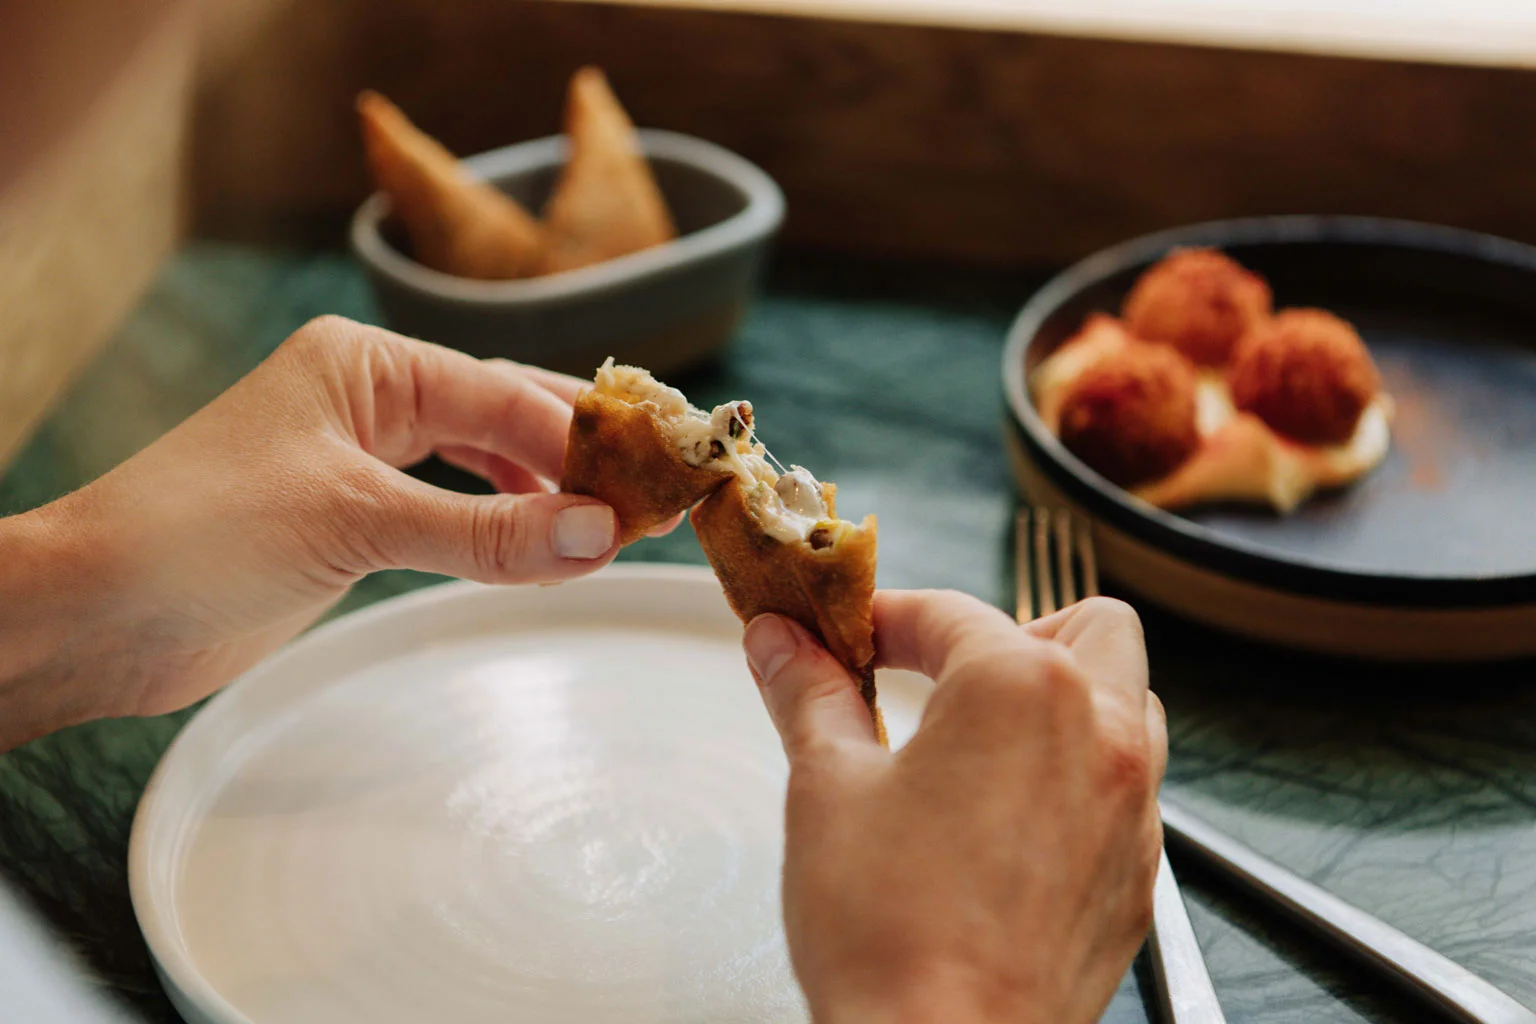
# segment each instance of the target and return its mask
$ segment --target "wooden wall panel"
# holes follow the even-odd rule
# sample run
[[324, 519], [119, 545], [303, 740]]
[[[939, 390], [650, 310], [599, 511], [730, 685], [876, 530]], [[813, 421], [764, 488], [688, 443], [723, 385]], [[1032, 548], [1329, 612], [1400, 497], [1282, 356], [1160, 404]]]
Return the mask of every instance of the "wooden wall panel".
[[1348, 212], [1420, 218], [1536, 238], [1536, 73], [967, 30], [537, 0], [332, 0], [283, 6], [205, 85], [197, 122], [196, 169], [198, 223], [212, 232], [236, 236], [339, 240], [339, 220], [365, 190], [349, 101], [360, 86], [380, 87], [458, 152], [473, 151], [554, 130], [565, 76], [581, 61], [603, 64], [639, 122], [699, 134], [741, 152], [769, 169], [789, 194], [789, 243], [862, 253], [1003, 263], [1061, 261], [1143, 230], [1214, 217], [1282, 212]]

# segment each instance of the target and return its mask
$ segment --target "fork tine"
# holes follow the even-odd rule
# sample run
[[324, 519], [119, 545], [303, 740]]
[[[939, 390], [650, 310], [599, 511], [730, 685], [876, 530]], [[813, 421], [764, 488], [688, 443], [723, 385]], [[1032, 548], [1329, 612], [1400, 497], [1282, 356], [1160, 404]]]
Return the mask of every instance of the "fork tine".
[[1077, 524], [1074, 545], [1081, 568], [1084, 598], [1099, 596], [1099, 584], [1095, 550], [1094, 546], [1091, 521], [1083, 519]]
[[1034, 592], [1036, 600], [1036, 617], [1045, 617], [1055, 612], [1057, 608], [1055, 590], [1051, 579], [1050, 534], [1051, 512], [1046, 508], [1035, 508], [1034, 512], [1033, 533], [1033, 544]]
[[1017, 512], [1014, 532], [1015, 560], [1016, 620], [1021, 623], [1031, 621], [1034, 616], [1033, 581], [1033, 563], [1030, 544], [1031, 508], [1024, 506]]
[[1077, 592], [1074, 576], [1073, 557], [1074, 550], [1073, 537], [1073, 518], [1067, 509], [1058, 509], [1053, 517], [1054, 525], [1059, 606], [1065, 608], [1077, 602]]

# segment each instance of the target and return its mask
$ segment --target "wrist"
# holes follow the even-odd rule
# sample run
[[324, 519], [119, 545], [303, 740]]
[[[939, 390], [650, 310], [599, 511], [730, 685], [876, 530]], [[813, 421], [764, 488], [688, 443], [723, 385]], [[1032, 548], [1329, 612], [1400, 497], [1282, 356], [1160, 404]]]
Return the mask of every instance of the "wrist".
[[68, 514], [63, 502], [0, 520], [0, 752], [59, 728], [95, 717], [98, 712], [89, 689], [81, 686], [81, 664], [90, 660], [89, 649], [99, 637], [93, 606], [99, 599], [99, 580], [93, 580], [91, 543], [79, 519]]

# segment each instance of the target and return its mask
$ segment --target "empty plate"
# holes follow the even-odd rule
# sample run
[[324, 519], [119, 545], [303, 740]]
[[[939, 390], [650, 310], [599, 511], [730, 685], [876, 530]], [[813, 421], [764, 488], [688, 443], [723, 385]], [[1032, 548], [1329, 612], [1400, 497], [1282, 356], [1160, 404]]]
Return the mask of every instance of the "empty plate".
[[[193, 1024], [451, 1021], [460, 1023], [802, 1022], [807, 1016], [787, 960], [778, 905], [785, 761], [739, 650], [741, 629], [708, 570], [628, 564], [552, 588], [445, 585], [382, 603], [315, 631], [229, 687], [192, 721], [168, 750], [141, 802], [130, 846], [133, 903], [169, 995]], [[881, 677], [893, 739], [914, 729], [928, 685], [914, 676]]]

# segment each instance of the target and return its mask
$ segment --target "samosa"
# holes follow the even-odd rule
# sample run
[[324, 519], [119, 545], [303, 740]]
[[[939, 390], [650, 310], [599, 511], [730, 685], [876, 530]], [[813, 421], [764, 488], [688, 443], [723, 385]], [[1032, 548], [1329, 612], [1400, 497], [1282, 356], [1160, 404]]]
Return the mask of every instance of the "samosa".
[[610, 357], [597, 372], [593, 388], [583, 391], [576, 399], [560, 489], [599, 498], [616, 510], [622, 544], [630, 543], [683, 512], [731, 478], [756, 451], [751, 440], [752, 408], [749, 402], [730, 402], [707, 412], [691, 405], [682, 393], [659, 382], [645, 369], [615, 364]]
[[792, 617], [825, 644], [831, 654], [857, 678], [879, 739], [887, 742], [875, 689], [873, 623], [877, 533], [873, 515], [858, 525], [836, 517], [834, 484], [818, 482], [807, 469], [796, 466], [782, 473], [775, 469], [765, 448], [756, 441], [752, 406], [744, 401], [726, 403], [707, 413], [641, 368], [615, 365], [611, 358], [598, 370], [593, 387], [577, 397], [560, 489], [599, 498], [616, 509], [622, 543], [629, 544], [693, 505], [692, 525], [735, 613], [745, 622], [764, 612]]
[[538, 273], [545, 274], [579, 268], [658, 245], [677, 237], [676, 228], [640, 144], [633, 124], [612, 91], [602, 70], [587, 66], [574, 73], [568, 92], [564, 123], [570, 154], [543, 212], [548, 239], [538, 264]]
[[857, 680], [881, 744], [889, 743], [877, 701], [873, 615], [877, 538], [876, 518], [869, 516], [859, 525], [836, 517], [835, 484], [819, 482], [799, 465], [780, 475], [764, 462], [750, 484], [735, 476], [703, 501], [690, 513], [693, 527], [733, 610], [745, 624], [765, 612], [789, 616], [813, 634]]
[[356, 101], [367, 160], [377, 187], [389, 197], [394, 215], [404, 227], [417, 262], [438, 271], [460, 277], [493, 280], [520, 278], [533, 272], [544, 245], [544, 231], [535, 218], [516, 201], [492, 185], [469, 175], [447, 149], [417, 128], [394, 104], [380, 94], [365, 90]]

